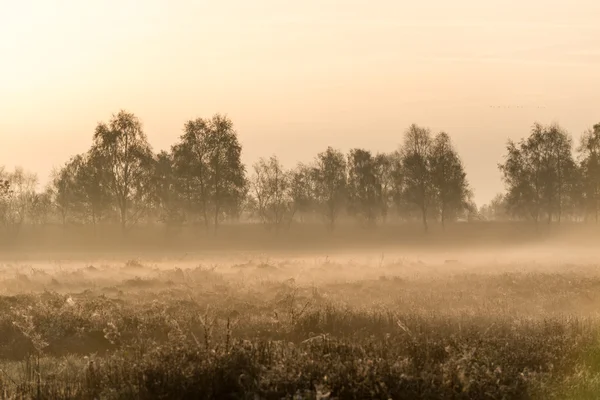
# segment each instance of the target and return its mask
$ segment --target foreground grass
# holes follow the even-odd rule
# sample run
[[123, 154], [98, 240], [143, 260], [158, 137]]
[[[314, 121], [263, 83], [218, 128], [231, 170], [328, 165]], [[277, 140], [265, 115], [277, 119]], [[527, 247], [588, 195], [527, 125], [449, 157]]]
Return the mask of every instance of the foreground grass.
[[[567, 274], [511, 274], [491, 275], [464, 273], [440, 280], [382, 276], [378, 279], [332, 282], [318, 286], [296, 283], [283, 274], [253, 280], [247, 274], [240, 279], [203, 268], [147, 272], [152, 269], [131, 261], [119, 273], [109, 277], [94, 267], [50, 276], [39, 271], [4, 278], [4, 284], [14, 288], [19, 281], [21, 294], [0, 297], [0, 398], [117, 399], [201, 398], [260, 399], [303, 398], [452, 399], [594, 399], [600, 391], [600, 326], [594, 314], [575, 312], [581, 306], [590, 311], [595, 304], [598, 277]], [[277, 267], [260, 263], [255, 268], [263, 273]], [[555, 313], [558, 298], [564, 306]]]

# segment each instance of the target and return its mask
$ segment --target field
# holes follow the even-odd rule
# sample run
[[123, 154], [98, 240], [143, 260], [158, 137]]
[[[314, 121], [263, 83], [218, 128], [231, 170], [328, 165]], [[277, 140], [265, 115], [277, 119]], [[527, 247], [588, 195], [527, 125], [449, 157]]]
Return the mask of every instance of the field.
[[590, 248], [542, 244], [519, 247], [464, 248], [441, 247], [435, 252], [425, 246], [408, 249], [375, 248], [327, 251], [224, 251], [160, 255], [139, 253], [60, 255], [5, 254], [0, 270], [0, 390], [1, 398], [104, 399], [212, 398], [227, 399], [441, 399], [595, 399], [600, 391], [600, 272], [595, 251]]

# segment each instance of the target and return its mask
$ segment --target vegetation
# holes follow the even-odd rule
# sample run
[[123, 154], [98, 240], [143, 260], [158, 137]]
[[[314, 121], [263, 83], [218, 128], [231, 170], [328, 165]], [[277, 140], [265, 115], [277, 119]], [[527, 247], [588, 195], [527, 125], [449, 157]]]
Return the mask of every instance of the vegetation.
[[158, 222], [164, 224], [169, 235], [185, 225], [199, 225], [216, 233], [221, 222], [256, 221], [273, 230], [289, 229], [294, 222], [322, 221], [329, 230], [333, 230], [340, 218], [356, 218], [361, 225], [373, 227], [395, 216], [399, 220], [409, 221], [418, 218], [428, 228], [428, 218], [440, 219], [442, 224], [462, 218], [470, 211], [470, 193], [463, 166], [448, 136], [442, 133], [433, 142], [428, 129], [412, 125], [407, 132], [405, 145], [397, 151], [387, 154], [373, 154], [365, 149], [353, 149], [347, 156], [330, 147], [315, 157], [314, 161], [291, 170], [286, 169], [276, 156], [260, 160], [253, 165], [249, 174], [241, 160], [242, 149], [231, 119], [218, 114], [208, 119], [200, 118], [186, 122], [180, 140], [167, 152], [154, 153], [145, 135], [141, 121], [132, 113], [122, 110], [105, 123], [99, 123], [94, 133], [92, 147], [85, 153], [74, 156], [59, 169], [53, 172], [49, 187], [37, 193], [36, 178], [19, 169], [12, 173], [1, 172], [2, 189], [0, 199], [3, 233], [9, 239], [17, 235], [23, 225], [35, 221], [56, 222], [66, 227], [79, 224], [120, 226], [123, 234], [129, 233], [133, 227]]
[[599, 276], [583, 265], [571, 272], [517, 272], [508, 265], [497, 265], [497, 272], [461, 272], [449, 266], [431, 276], [436, 264], [395, 260], [374, 264], [342, 263], [327, 259], [317, 264], [300, 260], [252, 260], [213, 267], [193, 266], [175, 268], [133, 260], [120, 265], [68, 263], [59, 268], [25, 268], [17, 264], [3, 269], [1, 278], [0, 317], [0, 387], [4, 397], [49, 398], [293, 398], [391, 398], [538, 399], [594, 398], [598, 388], [599, 326], [593, 317], [597, 305]]
[[[91, 148], [54, 171], [49, 185], [40, 191], [36, 176], [18, 167], [13, 171], [0, 170], [0, 225], [6, 258], [25, 236], [31, 249], [56, 251], [64, 242], [81, 252], [110, 249], [111, 256], [144, 242], [144, 254], [158, 253], [164, 261], [103, 261], [45, 264], [6, 261], [0, 270], [0, 391], [2, 398], [114, 399], [195, 398], [423, 399], [440, 398], [483, 399], [595, 399], [600, 389], [600, 327], [596, 316], [600, 279], [594, 265], [550, 266], [495, 264], [493, 270], [476, 269], [452, 259], [444, 263], [379, 259], [376, 264], [284, 258], [278, 261], [247, 258], [212, 263], [189, 255], [165, 260], [166, 251], [283, 251], [309, 252], [388, 247], [446, 251], [462, 243], [471, 249], [483, 244], [546, 240], [548, 246], [598, 242], [598, 230], [578, 223], [597, 220], [600, 208], [600, 124], [584, 134], [575, 153], [571, 136], [560, 126], [535, 124], [528, 138], [507, 144], [507, 155], [499, 166], [508, 190], [479, 210], [472, 203], [472, 190], [458, 152], [448, 134], [411, 124], [399, 148], [379, 155], [357, 147], [346, 155], [330, 146], [312, 160], [288, 170], [275, 155], [257, 160], [248, 171], [241, 161], [242, 150], [232, 121], [222, 115], [187, 121], [177, 144], [155, 155], [136, 116], [123, 110], [96, 127]], [[451, 224], [456, 221], [491, 220], [493, 224]], [[451, 226], [452, 235], [438, 234]]]
[[136, 226], [161, 223], [169, 237], [187, 226], [200, 226], [216, 235], [222, 222], [257, 222], [270, 230], [288, 230], [295, 224], [321, 222], [332, 232], [340, 221], [356, 221], [359, 226], [372, 228], [387, 223], [410, 223], [419, 221], [426, 232], [434, 220], [444, 227], [454, 221], [505, 220], [556, 223], [567, 221], [597, 221], [600, 211], [600, 123], [584, 133], [575, 152], [570, 134], [559, 125], [544, 126], [535, 122], [529, 136], [517, 142], [508, 141], [505, 159], [499, 165], [508, 191], [496, 196], [490, 204], [477, 208], [472, 201], [473, 192], [459, 154], [447, 133], [433, 134], [430, 129], [413, 124], [406, 130], [400, 147], [388, 153], [373, 154], [369, 149], [354, 148], [346, 155], [331, 147], [318, 154], [313, 161], [290, 169], [285, 168], [276, 155], [258, 160], [248, 171], [241, 161], [242, 148], [232, 121], [219, 113], [208, 119], [199, 118], [185, 123], [182, 136], [169, 150], [154, 154], [144, 133], [141, 121], [132, 113], [122, 110], [105, 123], [99, 123], [93, 136], [93, 143], [88, 152], [73, 157], [54, 173], [47, 188], [39, 190], [36, 177], [19, 167], [12, 172], [0, 169], [0, 229], [5, 243], [11, 243], [25, 225], [62, 224], [65, 228], [77, 225], [119, 225], [124, 235]]

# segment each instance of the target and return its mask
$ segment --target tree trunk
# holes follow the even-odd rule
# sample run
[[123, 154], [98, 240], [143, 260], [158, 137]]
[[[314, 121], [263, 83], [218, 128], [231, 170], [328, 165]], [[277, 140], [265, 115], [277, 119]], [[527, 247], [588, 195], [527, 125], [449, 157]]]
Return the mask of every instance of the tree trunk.
[[93, 232], [95, 238], [97, 236], [96, 221], [96, 217], [94, 208], [92, 206], [92, 216]]
[[426, 208], [424, 204], [423, 204], [421, 208], [422, 208], [422, 221], [425, 233], [429, 232], [428, 231], [428, 227], [427, 218]]
[[123, 199], [121, 208], [120, 213], [122, 235], [123, 233], [124, 237], [127, 233], [127, 200]]
[[216, 236], [218, 231], [219, 221], [219, 211], [218, 202], [215, 206], [214, 226], [214, 235]]

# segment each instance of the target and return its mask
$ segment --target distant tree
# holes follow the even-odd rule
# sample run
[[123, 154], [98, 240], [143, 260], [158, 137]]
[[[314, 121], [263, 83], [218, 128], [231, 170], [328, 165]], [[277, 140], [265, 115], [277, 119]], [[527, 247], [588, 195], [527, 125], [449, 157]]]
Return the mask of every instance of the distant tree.
[[216, 233], [220, 219], [230, 214], [238, 214], [241, 203], [247, 192], [247, 184], [244, 165], [241, 160], [242, 148], [238, 140], [237, 133], [234, 129], [232, 121], [226, 117], [216, 114], [208, 123], [209, 130], [208, 141], [208, 164], [212, 178], [212, 198], [214, 206], [214, 228]]
[[491, 221], [501, 221], [509, 219], [508, 208], [505, 197], [502, 193], [498, 193], [490, 202], [489, 204], [482, 206], [479, 212], [482, 217], [486, 220]]
[[177, 175], [179, 183], [179, 189], [184, 199], [188, 212], [201, 216], [207, 229], [212, 223], [216, 233], [220, 221], [229, 214], [239, 214], [245, 196], [247, 192], [247, 183], [245, 173], [245, 167], [241, 161], [241, 153], [242, 149], [232, 122], [226, 117], [217, 114], [208, 120], [198, 119], [187, 122], [179, 143], [173, 147], [173, 156], [174, 170]]
[[283, 169], [281, 164], [276, 156], [272, 156], [267, 160], [262, 158], [253, 165], [254, 174], [251, 180], [252, 193], [256, 201], [257, 213], [262, 222], [267, 226], [278, 230], [293, 218], [294, 211], [295, 211], [293, 199], [291, 195], [290, 186], [291, 175]]
[[388, 217], [390, 208], [394, 201], [394, 194], [399, 189], [401, 190], [402, 181], [401, 176], [401, 164], [397, 153], [384, 154], [380, 153], [375, 156], [375, 179], [379, 182], [381, 193], [379, 197], [380, 204], [378, 208], [383, 222], [385, 223]]
[[402, 196], [405, 203], [411, 204], [419, 209], [424, 229], [428, 231], [428, 212], [435, 199], [435, 190], [432, 184], [431, 167], [430, 162], [433, 142], [430, 130], [413, 124], [408, 129], [405, 134], [404, 143], [401, 149], [401, 154], [403, 177], [403, 187]]
[[22, 168], [18, 167], [11, 173], [5, 173], [1, 180], [9, 182], [2, 185], [11, 188], [2, 197], [0, 203], [0, 227], [2, 227], [9, 238], [13, 238], [17, 236], [26, 220], [30, 215], [36, 194], [37, 178], [35, 174], [27, 172]]
[[111, 210], [113, 204], [110, 184], [111, 180], [110, 169], [103, 166], [103, 155], [93, 149], [83, 155], [78, 156], [73, 160], [76, 165], [75, 182], [76, 189], [75, 194], [76, 200], [79, 205], [78, 210], [82, 220], [91, 222], [95, 231], [97, 223]]
[[377, 160], [369, 151], [362, 149], [352, 149], [348, 156], [348, 209], [350, 213], [364, 219], [367, 225], [371, 226], [375, 225], [377, 217], [381, 215], [382, 203], [382, 184], [378, 168]]
[[53, 211], [52, 192], [50, 187], [39, 193], [34, 193], [29, 211], [31, 222], [36, 225], [42, 226], [46, 224]]
[[574, 200], [574, 185], [576, 181], [576, 173], [577, 167], [573, 157], [573, 146], [571, 137], [563, 128], [556, 124], [545, 127], [542, 131], [541, 140], [543, 144], [543, 155], [545, 163], [544, 169], [545, 203], [548, 220], [549, 223], [555, 216], [559, 224], [562, 218], [565, 208], [570, 207]]
[[77, 212], [78, 205], [77, 191], [78, 189], [76, 179], [77, 171], [79, 167], [79, 161], [78, 157], [74, 157], [59, 169], [53, 171], [50, 187], [51, 195], [55, 210], [58, 212], [63, 226], [66, 226], [69, 217]]
[[315, 187], [315, 197], [317, 209], [324, 218], [330, 230], [333, 230], [337, 219], [344, 206], [346, 198], [347, 174], [347, 164], [343, 153], [330, 147], [327, 150], [317, 155], [313, 172]]
[[537, 222], [539, 218], [540, 210], [540, 206], [539, 169], [539, 163], [533, 161], [530, 155], [525, 154], [525, 143], [523, 139], [519, 143], [509, 140], [506, 147], [505, 163], [499, 164], [499, 168], [503, 175], [503, 180], [507, 189], [507, 192], [505, 197], [507, 209], [511, 215], [523, 218], [530, 218]]
[[598, 223], [598, 219], [600, 212], [600, 123], [595, 125], [592, 129], [586, 131], [583, 135], [578, 149], [580, 165], [581, 179], [581, 185], [582, 199], [585, 206], [586, 215], [592, 214], [596, 223]]
[[165, 151], [163, 151], [158, 154], [153, 176], [154, 200], [159, 221], [165, 224], [167, 228], [167, 235], [171, 232], [172, 228], [180, 226], [184, 222], [185, 217], [181, 208], [181, 201], [177, 186], [176, 177], [173, 166], [173, 158], [171, 154]]
[[101, 161], [108, 170], [107, 175], [107, 188], [117, 208], [121, 228], [124, 233], [138, 222], [148, 210], [151, 191], [151, 180], [154, 160], [152, 151], [139, 119], [133, 114], [122, 110], [111, 118], [108, 124], [101, 123], [97, 126], [92, 147], [92, 151]]
[[469, 201], [471, 194], [462, 162], [458, 154], [452, 144], [449, 136], [445, 133], [441, 131], [435, 138], [432, 145], [430, 157], [430, 162], [432, 185], [436, 200], [442, 225], [444, 227], [447, 220], [452, 220], [469, 209], [470, 205]]
[[200, 217], [208, 230], [210, 221], [209, 214], [209, 199], [210, 201], [209, 188], [210, 176], [206, 160], [207, 156], [207, 152], [206, 137], [208, 133], [207, 122], [201, 119], [186, 122], [184, 132], [178, 143], [173, 146], [172, 150], [173, 164], [173, 168], [176, 178], [178, 190], [184, 201], [184, 209], [191, 218]]
[[290, 172], [290, 196], [291, 196], [294, 209], [294, 214], [299, 214], [301, 218], [312, 213], [315, 208], [315, 190], [314, 167], [300, 163], [295, 169]]
[[9, 194], [11, 189], [10, 188], [10, 183], [6, 175], [5, 177], [4, 168], [0, 168], [0, 201], [4, 200]]
[[[378, 162], [378, 169], [382, 183], [383, 199], [390, 205], [386, 207], [392, 207], [398, 217], [402, 219], [410, 216], [410, 209], [415, 206], [407, 202], [404, 196], [404, 173], [402, 164], [403, 160], [402, 154], [399, 150], [395, 152], [378, 156], [386, 159]], [[389, 209], [381, 210], [387, 215]]]
[[574, 198], [574, 185], [576, 174], [576, 166], [572, 154], [572, 141], [566, 132], [557, 125], [543, 126], [537, 123], [533, 127], [530, 135], [526, 140], [522, 140], [517, 144], [509, 140], [507, 147], [507, 154], [505, 163], [500, 165], [508, 191], [506, 200], [508, 206], [512, 213], [522, 216], [528, 216], [537, 223], [545, 215], [549, 224], [555, 216], [560, 223], [565, 205]]

